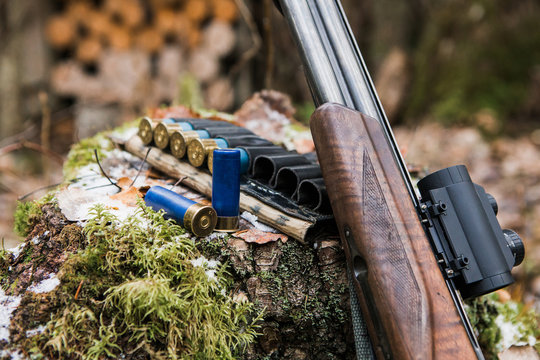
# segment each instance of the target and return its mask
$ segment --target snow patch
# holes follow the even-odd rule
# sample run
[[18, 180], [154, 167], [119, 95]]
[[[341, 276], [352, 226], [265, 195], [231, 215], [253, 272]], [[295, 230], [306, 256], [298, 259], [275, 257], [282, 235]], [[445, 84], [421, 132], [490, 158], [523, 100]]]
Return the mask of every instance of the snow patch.
[[203, 256], [200, 256], [200, 257], [196, 259], [190, 260], [191, 264], [195, 267], [207, 267], [211, 269], [216, 267], [219, 262], [214, 260], [209, 260]]
[[266, 225], [259, 222], [258, 223], [258, 218], [256, 215], [252, 214], [247, 211], [244, 211], [241, 215], [241, 217], [249, 222], [257, 229], [265, 232], [278, 233], [276, 232], [278, 231], [271, 227]]
[[217, 278], [215, 274], [216, 272], [216, 270], [206, 270], [205, 272], [206, 276], [210, 279], [209, 280], [217, 281]]
[[201, 267], [205, 269], [205, 273], [209, 280], [217, 281], [216, 273], [217, 269], [217, 268], [220, 264], [220, 262], [216, 260], [209, 260], [207, 259], [203, 256], [200, 257], [196, 259], [190, 260], [191, 264], [195, 267]]
[[503, 351], [513, 346], [526, 346], [524, 345], [534, 346], [536, 343], [536, 338], [533, 336], [529, 336], [526, 341], [520, 341], [523, 334], [523, 330], [519, 324], [515, 324], [508, 320], [500, 313], [495, 319], [495, 324], [499, 327], [501, 334], [501, 339], [498, 344], [498, 348], [499, 352]]
[[76, 221], [89, 220], [93, 215], [89, 213], [91, 209], [98, 204], [103, 204], [111, 214], [116, 216], [119, 221], [124, 221], [129, 218], [137, 215], [138, 207], [128, 206], [119, 200], [111, 199], [109, 196], [97, 194], [92, 191], [88, 191], [78, 188], [69, 188], [60, 192], [57, 197], [59, 206], [66, 218], [71, 221]]
[[16, 247], [8, 249], [6, 250], [12, 253], [14, 258], [12, 259], [15, 260], [16, 260], [22, 252], [24, 250], [25, 244], [26, 243], [21, 243]]
[[31, 286], [26, 290], [36, 293], [44, 293], [49, 292], [53, 290], [60, 284], [60, 280], [58, 278], [55, 273], [50, 273], [49, 276], [37, 284]]
[[205, 238], [210, 241], [213, 240], [218, 239], [222, 239], [229, 235], [227, 233], [219, 232], [214, 232], [212, 233]]
[[46, 326], [44, 325], [39, 325], [37, 328], [28, 330], [26, 332], [26, 336], [27, 338], [30, 337], [43, 333], [46, 328]]
[[19, 305], [21, 301], [21, 296], [11, 296], [5, 295], [4, 290], [0, 288], [0, 341], [5, 340], [3, 341], [9, 342], [9, 327], [12, 313], [16, 310]]
[[27, 358], [21, 351], [17, 349], [18, 350], [0, 350], [0, 358], [4, 359], [5, 358], [13, 360], [20, 360], [27, 359]]

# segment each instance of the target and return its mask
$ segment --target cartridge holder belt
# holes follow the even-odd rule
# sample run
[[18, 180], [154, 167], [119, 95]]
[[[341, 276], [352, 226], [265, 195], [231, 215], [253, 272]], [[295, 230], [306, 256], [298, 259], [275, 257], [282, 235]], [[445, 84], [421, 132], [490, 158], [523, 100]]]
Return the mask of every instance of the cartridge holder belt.
[[[295, 152], [290, 152], [256, 135], [249, 130], [227, 122], [204, 119], [180, 118], [170, 118], [158, 120], [145, 117], [141, 120], [139, 128], [139, 135], [145, 145], [153, 144], [163, 150], [169, 149], [173, 156], [177, 158], [182, 158], [186, 156], [190, 164], [195, 167], [201, 167], [206, 166], [212, 173], [213, 151], [217, 149], [235, 148], [240, 150], [241, 166], [241, 173], [245, 178], [253, 180], [258, 184], [282, 195], [297, 204], [310, 209], [319, 214], [328, 215], [332, 212], [319, 166], [313, 160]], [[153, 139], [148, 135], [153, 134]]]

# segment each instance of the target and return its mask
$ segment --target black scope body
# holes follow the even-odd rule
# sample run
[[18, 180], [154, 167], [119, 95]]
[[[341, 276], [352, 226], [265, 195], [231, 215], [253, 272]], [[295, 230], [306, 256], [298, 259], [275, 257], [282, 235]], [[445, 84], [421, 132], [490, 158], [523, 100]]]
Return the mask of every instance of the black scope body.
[[424, 222], [429, 224], [429, 231], [435, 233], [433, 237], [438, 260], [448, 278], [453, 281], [463, 298], [476, 297], [497, 290], [514, 282], [510, 269], [522, 262], [524, 255], [524, 246], [519, 236], [511, 230], [502, 230], [496, 218], [498, 206], [494, 198], [479, 185], [473, 183], [465, 166], [457, 165], [437, 171], [425, 177], [418, 182], [421, 198], [421, 206]]

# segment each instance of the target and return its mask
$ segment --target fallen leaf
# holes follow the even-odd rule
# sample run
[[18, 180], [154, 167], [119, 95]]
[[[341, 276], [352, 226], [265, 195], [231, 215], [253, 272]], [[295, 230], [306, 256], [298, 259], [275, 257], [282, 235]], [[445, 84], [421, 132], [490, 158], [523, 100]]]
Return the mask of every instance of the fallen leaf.
[[114, 200], [118, 200], [128, 206], [136, 206], [137, 204], [137, 200], [138, 198], [142, 198], [142, 194], [139, 190], [138, 188], [132, 186], [126, 189], [124, 189], [120, 192], [116, 194], [112, 195], [110, 195], [110, 198]]
[[258, 229], [251, 229], [239, 231], [231, 235], [240, 238], [247, 242], [252, 243], [264, 244], [270, 242], [280, 240], [285, 243], [288, 239], [287, 235], [266, 232]]
[[122, 177], [117, 180], [116, 185], [123, 189], [124, 190], [128, 189], [133, 181], [129, 178], [127, 177]]

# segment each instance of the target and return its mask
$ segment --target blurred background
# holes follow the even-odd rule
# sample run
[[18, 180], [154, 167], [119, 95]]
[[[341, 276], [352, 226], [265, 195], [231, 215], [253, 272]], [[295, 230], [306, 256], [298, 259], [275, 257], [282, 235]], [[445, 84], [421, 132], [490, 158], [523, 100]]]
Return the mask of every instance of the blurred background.
[[[42, 196], [47, 191], [39, 189], [61, 181], [62, 162], [71, 144], [94, 133], [135, 119], [153, 107], [178, 104], [233, 112], [257, 90], [274, 89], [289, 95], [296, 109], [295, 118], [306, 123], [314, 110], [299, 58], [283, 19], [270, 0], [62, 0], [56, 1], [0, 0], [0, 236], [8, 248], [20, 240], [13, 232], [13, 213], [17, 198], [27, 200]], [[515, 271], [520, 283], [512, 289], [514, 296], [531, 303], [540, 297], [540, 110], [540, 4], [533, 0], [506, 1], [500, 0], [410, 0], [398, 2], [387, 0], [341, 0], [408, 163], [420, 173], [460, 163], [467, 164], [474, 181], [481, 184], [498, 199], [500, 224], [520, 232], [527, 246], [526, 262]]]

